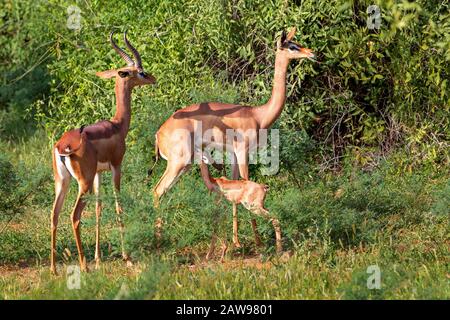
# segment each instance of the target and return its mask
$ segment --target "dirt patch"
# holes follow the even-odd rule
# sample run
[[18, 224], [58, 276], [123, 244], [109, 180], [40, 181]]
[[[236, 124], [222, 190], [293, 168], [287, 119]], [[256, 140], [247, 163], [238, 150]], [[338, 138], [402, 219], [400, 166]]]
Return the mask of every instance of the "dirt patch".
[[269, 261], [265, 261], [263, 262], [259, 256], [254, 256], [256, 257], [246, 257], [238, 259], [229, 260], [225, 260], [222, 264], [223, 268], [226, 270], [234, 269], [239, 268], [239, 269], [246, 268], [252, 268], [260, 270], [264, 269], [267, 270], [273, 267], [273, 263]]
[[[276, 265], [273, 261], [264, 259], [259, 255], [251, 255], [247, 256], [234, 256], [225, 260], [223, 263], [218, 260], [212, 260], [208, 261], [204, 260], [195, 264], [189, 265], [189, 270], [193, 271], [197, 271], [206, 268], [210, 268], [221, 267], [225, 270], [228, 271], [236, 269], [250, 268], [260, 270], [268, 270]], [[288, 261], [291, 256], [292, 256], [290, 252], [285, 252], [281, 257], [277, 258], [277, 262], [281, 262], [282, 263]]]
[[[0, 280], [2, 284], [8, 287], [12, 287], [17, 288], [11, 292], [27, 292], [35, 284], [40, 282], [40, 277], [41, 269], [39, 268], [26, 266], [14, 265], [12, 266], [8, 265], [6, 266], [0, 266]], [[3, 299], [18, 298], [14, 296], [9, 297], [5, 291], [4, 296], [0, 295]]]

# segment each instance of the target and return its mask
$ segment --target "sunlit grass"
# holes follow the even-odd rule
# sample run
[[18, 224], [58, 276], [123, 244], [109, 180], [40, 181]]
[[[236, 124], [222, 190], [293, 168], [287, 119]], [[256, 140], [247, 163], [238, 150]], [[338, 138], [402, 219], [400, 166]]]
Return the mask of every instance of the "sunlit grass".
[[[103, 205], [101, 246], [103, 261], [100, 271], [94, 269], [95, 221], [92, 195], [82, 217], [82, 241], [91, 272], [81, 274], [80, 289], [70, 289], [67, 268], [78, 264], [76, 247], [71, 228], [69, 214], [74, 202], [77, 188], [74, 181], [61, 214], [57, 238], [58, 277], [51, 275], [48, 267], [50, 239], [49, 219], [53, 196], [53, 185], [49, 163], [49, 143], [37, 144], [39, 135], [21, 143], [2, 146], [10, 155], [18, 176], [25, 180], [36, 173], [48, 177], [27, 201], [23, 212], [19, 212], [11, 219], [0, 219], [0, 228], [4, 230], [0, 237], [0, 299], [284, 299], [446, 299], [450, 297], [448, 259], [448, 176], [444, 173], [415, 173], [400, 175], [391, 172], [389, 163], [370, 173], [365, 173], [354, 167], [340, 175], [317, 177], [301, 189], [291, 186], [271, 188], [267, 201], [267, 208], [280, 218], [286, 254], [281, 257], [275, 256], [273, 229], [263, 218], [257, 220], [265, 245], [257, 251], [253, 243], [249, 212], [240, 208], [240, 238], [245, 248], [230, 252], [223, 264], [215, 260], [206, 263], [205, 258], [213, 226], [213, 214], [219, 213], [225, 217], [221, 235], [231, 237], [231, 207], [227, 204], [217, 206], [213, 195], [208, 194], [195, 168], [185, 175], [164, 200], [158, 210], [152, 207], [151, 188], [165, 168], [162, 162], [147, 182], [143, 165], [149, 156], [136, 144], [130, 146], [124, 164], [124, 177], [121, 196], [124, 209], [126, 228], [126, 245], [136, 264], [128, 269], [120, 257], [119, 236], [109, 173], [104, 174], [102, 194]], [[377, 265], [381, 272], [381, 290], [367, 289], [367, 267]], [[165, 222], [161, 248], [157, 249], [153, 225], [156, 217], [163, 217]]]

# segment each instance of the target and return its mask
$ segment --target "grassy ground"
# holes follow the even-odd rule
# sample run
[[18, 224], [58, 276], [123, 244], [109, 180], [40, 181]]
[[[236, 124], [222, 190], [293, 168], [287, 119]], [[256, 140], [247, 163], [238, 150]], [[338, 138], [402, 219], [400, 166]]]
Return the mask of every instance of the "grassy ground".
[[[0, 289], [3, 299], [143, 299], [352, 299], [380, 298], [393, 299], [438, 299], [449, 298], [448, 276], [445, 257], [434, 247], [424, 250], [423, 246], [418, 244], [417, 232], [412, 231], [404, 235], [409, 239], [415, 238], [417, 243], [406, 241], [391, 248], [390, 243], [378, 243], [369, 248], [355, 248], [351, 250], [332, 250], [325, 244], [319, 246], [306, 243], [299, 247], [294, 255], [288, 259], [265, 258], [258, 256], [251, 258], [231, 257], [224, 263], [205, 263], [201, 258], [187, 263], [179, 264], [173, 257], [161, 256], [144, 259], [131, 268], [127, 268], [119, 259], [106, 261], [100, 270], [81, 275], [81, 289], [68, 289], [71, 274], [68, 278], [64, 271], [66, 264], [60, 266], [62, 275], [55, 277], [50, 275], [47, 266], [39, 265], [4, 266], [1, 268]], [[381, 290], [369, 290], [366, 285], [368, 275], [365, 270], [369, 264], [377, 264], [381, 270]]]
[[[136, 264], [128, 269], [120, 258], [119, 236], [114, 210], [109, 174], [105, 175], [103, 182], [102, 252], [104, 261], [100, 270], [94, 270], [95, 217], [92, 201], [83, 214], [82, 237], [91, 272], [81, 274], [80, 289], [69, 289], [73, 273], [67, 271], [68, 266], [77, 265], [77, 255], [68, 215], [74, 200], [76, 187], [74, 182], [62, 213], [58, 233], [58, 277], [49, 273], [49, 217], [53, 196], [48, 145], [39, 133], [30, 140], [13, 144], [2, 144], [2, 151], [8, 153], [20, 180], [39, 183], [14, 216], [2, 216], [0, 222], [0, 298], [5, 299], [240, 299], [449, 299], [450, 295], [448, 198], [450, 188], [448, 174], [422, 171], [401, 174], [387, 162], [369, 173], [351, 166], [338, 175], [325, 175], [314, 177], [299, 187], [283, 183], [283, 172], [277, 177], [269, 177], [267, 181], [271, 186], [267, 206], [281, 221], [286, 253], [281, 258], [274, 255], [274, 235], [270, 225], [263, 220], [257, 219], [265, 245], [257, 250], [253, 245], [249, 220], [251, 215], [240, 208], [242, 249], [231, 252], [222, 264], [216, 260], [207, 263], [204, 258], [208, 247], [214, 213], [223, 214], [227, 219], [223, 229], [231, 233], [231, 207], [214, 205], [214, 197], [207, 194], [196, 169], [186, 175], [164, 200], [161, 209], [152, 209], [151, 189], [164, 169], [164, 164], [158, 165], [156, 173], [147, 181], [144, 176], [150, 158], [138, 144], [131, 144], [125, 162], [122, 200], [126, 215], [126, 244]], [[377, 265], [381, 272], [381, 289], [367, 289], [367, 267]], [[153, 221], [160, 215], [165, 221], [162, 247], [157, 251], [153, 234]]]

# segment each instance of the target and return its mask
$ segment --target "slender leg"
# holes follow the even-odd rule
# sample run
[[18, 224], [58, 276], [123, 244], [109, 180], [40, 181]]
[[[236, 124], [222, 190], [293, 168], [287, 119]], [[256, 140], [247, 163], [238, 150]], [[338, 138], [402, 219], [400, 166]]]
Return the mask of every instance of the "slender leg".
[[111, 166], [112, 175], [114, 187], [114, 192], [116, 212], [119, 225], [121, 241], [122, 254], [122, 258], [127, 262], [127, 266], [133, 266], [130, 258], [126, 252], [124, 244], [124, 224], [122, 218], [123, 211], [120, 205], [119, 198], [120, 193], [121, 171], [121, 165], [117, 166]]
[[187, 164], [179, 162], [171, 162], [169, 161], [167, 165], [166, 169], [163, 175], [158, 182], [153, 191], [153, 196], [154, 206], [156, 209], [159, 205], [159, 201], [162, 196], [172, 188], [174, 184], [178, 181], [181, 175], [188, 170], [190, 166]]
[[[211, 240], [210, 247], [208, 252], [206, 256], [206, 260], [209, 260], [214, 255], [215, 247], [217, 240], [217, 235], [219, 227], [221, 223], [220, 215], [220, 211], [214, 210], [213, 226], [213, 230]], [[221, 196], [219, 194], [217, 197], [217, 206], [218, 208], [221, 200]]]
[[[226, 231], [226, 229], [220, 227], [223, 225], [223, 220], [228, 220], [224, 218], [227, 216], [225, 215], [220, 215], [220, 212], [218, 216], [219, 217], [217, 225], [218, 230], [220, 231], [222, 229], [222, 232], [221, 232], [223, 236], [221, 238], [222, 245], [222, 249], [220, 261], [222, 264], [224, 261], [224, 259], [227, 252], [228, 246], [227, 236], [228, 234]], [[222, 198], [222, 195], [219, 195], [218, 198], [218, 203], [216, 204], [219, 204], [219, 202]]]
[[50, 268], [52, 273], [56, 275], [57, 274], [55, 262], [56, 258], [56, 237], [57, 229], [59, 214], [63, 205], [65, 197], [67, 193], [69, 187], [70, 181], [70, 174], [65, 178], [56, 178], [55, 183], [55, 199], [51, 215], [51, 264]]
[[[166, 155], [167, 163], [166, 169], [164, 173], [153, 190], [153, 204], [156, 209], [159, 205], [159, 201], [162, 196], [173, 187], [183, 173], [191, 166], [194, 155], [193, 142], [193, 138], [191, 135], [187, 134], [185, 130], [175, 130], [168, 141], [164, 143], [171, 147], [165, 151], [160, 148], [159, 152]], [[159, 145], [161, 146], [161, 141], [159, 141]]]
[[84, 194], [88, 192], [88, 187], [79, 184], [79, 193], [77, 198], [76, 203], [71, 215], [72, 225], [73, 230], [76, 242], [79, 258], [80, 267], [82, 271], [89, 271], [86, 264], [86, 260], [84, 256], [80, 234], [80, 223], [81, 215], [86, 203], [83, 199]]
[[269, 211], [263, 207], [260, 208], [254, 211], [254, 213], [261, 215], [265, 218], [269, 220], [272, 224], [274, 228], [275, 232], [276, 242], [276, 250], [278, 254], [282, 253], [282, 241], [280, 224], [278, 219], [274, 218], [270, 215]]
[[251, 224], [255, 239], [255, 245], [259, 247], [263, 245], [263, 244], [260, 237], [259, 233], [257, 229], [257, 226], [256, 219], [252, 218], [251, 220]]
[[95, 176], [94, 179], [93, 187], [96, 198], [96, 240], [95, 253], [96, 269], [100, 268], [101, 257], [100, 244], [100, 229], [101, 207], [101, 200], [99, 196], [100, 191], [101, 179], [101, 173], [98, 172]]
[[240, 248], [242, 247], [239, 241], [238, 236], [238, 229], [239, 225], [238, 224], [238, 220], [237, 211], [238, 211], [236, 202], [232, 204], [233, 208], [233, 243], [236, 248]]
[[153, 206], [156, 208], [160, 207], [159, 206], [159, 202], [160, 198], [164, 195], [165, 191], [163, 187], [161, 185], [163, 182], [165, 185], [165, 182], [164, 182], [169, 171], [169, 163], [168, 163], [164, 173], [163, 174], [157, 183], [153, 190]]
[[210, 246], [208, 252], [206, 256], [206, 260], [210, 260], [212, 257], [214, 253], [216, 241], [217, 241], [217, 235], [215, 231], [213, 231], [213, 234], [212, 234]]
[[247, 155], [243, 153], [235, 155], [237, 156], [237, 157], [239, 172], [240, 175], [243, 179], [248, 180], [249, 176], [248, 171], [248, 162]]
[[[246, 147], [244, 152], [242, 152], [236, 153], [236, 156], [239, 169], [239, 173], [242, 178], [246, 180], [250, 179], [249, 178], [248, 169], [248, 150]], [[260, 236], [258, 232], [257, 227], [256, 219], [252, 218], [251, 221], [252, 229], [254, 234], [256, 247], [257, 246], [262, 246], [262, 244]]]
[[238, 180], [239, 178], [239, 168], [237, 164], [232, 164], [232, 179], [234, 180]]
[[276, 249], [278, 254], [282, 253], [282, 246], [281, 233], [280, 224], [278, 220], [278, 219], [273, 218], [272, 221], [273, 226], [275, 231], [276, 239]]
[[[239, 225], [238, 222], [237, 209], [237, 205], [233, 203], [233, 243], [236, 248], [241, 248], [241, 245], [239, 241], [238, 234], [238, 229]], [[233, 154], [234, 160], [232, 164], [232, 179], [234, 180], [238, 180], [239, 178], [239, 168], [235, 154]]]
[[[178, 181], [182, 174], [188, 170], [191, 167], [182, 162], [168, 162], [165, 172], [154, 189], [153, 193], [154, 205], [156, 209], [159, 205], [159, 200], [166, 192], [172, 188], [174, 184]], [[162, 230], [163, 222], [162, 218], [158, 217], [155, 221], [155, 235], [157, 244], [157, 248], [159, 248], [161, 244], [162, 238]]]
[[226, 238], [226, 234], [225, 237], [222, 241], [222, 251], [220, 261], [222, 264], [224, 261], [224, 259], [227, 252], [228, 247], [228, 243]]

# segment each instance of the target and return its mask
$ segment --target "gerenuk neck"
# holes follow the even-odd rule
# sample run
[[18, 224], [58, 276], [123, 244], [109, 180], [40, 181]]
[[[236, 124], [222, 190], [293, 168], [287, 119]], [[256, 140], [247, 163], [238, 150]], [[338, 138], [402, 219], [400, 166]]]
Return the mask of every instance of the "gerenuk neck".
[[120, 125], [122, 134], [125, 136], [127, 135], [130, 126], [131, 116], [131, 95], [132, 87], [126, 82], [121, 80], [117, 80], [115, 85], [116, 105], [116, 112], [112, 120]]
[[259, 124], [262, 129], [268, 128], [277, 120], [281, 113], [283, 109], [285, 103], [286, 95], [286, 80], [287, 68], [290, 60], [282, 55], [276, 54], [275, 64], [274, 79], [272, 93], [271, 97], [267, 103], [259, 107], [255, 108], [255, 115], [257, 120]]

